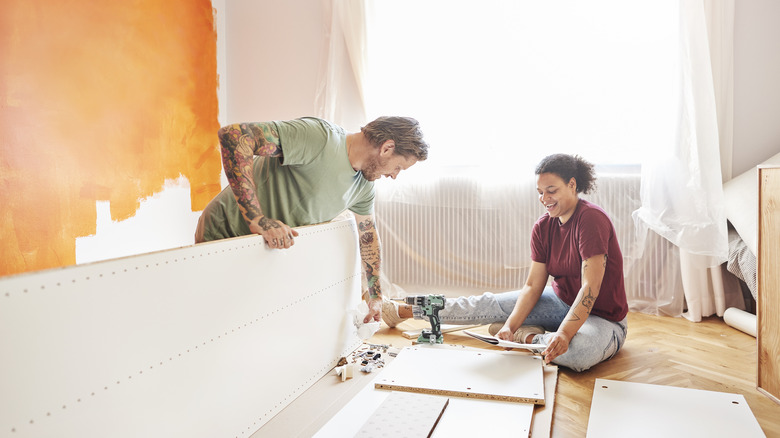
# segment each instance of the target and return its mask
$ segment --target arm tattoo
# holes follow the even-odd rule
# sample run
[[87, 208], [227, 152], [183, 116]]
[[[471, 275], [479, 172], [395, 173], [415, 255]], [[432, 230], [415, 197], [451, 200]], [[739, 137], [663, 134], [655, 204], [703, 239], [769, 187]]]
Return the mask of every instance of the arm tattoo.
[[[591, 287], [588, 287], [587, 291], [583, 297], [580, 301], [580, 305], [585, 308], [586, 312], [585, 318], [590, 314], [595, 303], [596, 297], [594, 297], [591, 291]], [[578, 321], [582, 319], [576, 311], [576, 307], [574, 307], [570, 314], [568, 318], [569, 321]]]
[[278, 134], [272, 124], [262, 123], [250, 123], [252, 124], [247, 124], [253, 136], [255, 146], [253, 149], [254, 154], [259, 156], [278, 157], [282, 157], [281, 143]]
[[358, 229], [361, 234], [372, 229], [374, 229], [374, 224], [372, 220], [371, 219], [367, 219], [358, 223]]
[[587, 310], [589, 314], [595, 303], [595, 298], [592, 293], [590, 286], [587, 291], [587, 294], [582, 298], [581, 303]]
[[278, 222], [272, 219], [265, 217], [264, 217], [259, 220], [258, 225], [264, 230], [269, 230], [273, 228], [281, 228], [281, 227]]
[[274, 157], [282, 157], [282, 152], [278, 135], [272, 124], [258, 123], [245, 123], [226, 126], [220, 129], [218, 136], [221, 146], [221, 154], [226, 176], [234, 193], [240, 210], [246, 221], [250, 221], [256, 217], [262, 215], [260, 205], [255, 193], [255, 186], [252, 177], [252, 169], [255, 155]]
[[[579, 303], [572, 306], [570, 313], [567, 319], [569, 321], [578, 321], [583, 319], [578, 312], [579, 306], [582, 306], [585, 310], [584, 318], [587, 318], [591, 312], [597, 298], [593, 293], [589, 284], [586, 290], [582, 291], [583, 295]], [[589, 259], [585, 259], [582, 264], [582, 271], [581, 275], [583, 279], [589, 267]], [[605, 254], [604, 262], [604, 266], [606, 269], [606, 256]]]
[[371, 298], [377, 298], [382, 296], [379, 280], [380, 254], [379, 242], [376, 236], [376, 231], [372, 219], [367, 219], [358, 224], [360, 243], [361, 258], [363, 262], [365, 271], [369, 296]]

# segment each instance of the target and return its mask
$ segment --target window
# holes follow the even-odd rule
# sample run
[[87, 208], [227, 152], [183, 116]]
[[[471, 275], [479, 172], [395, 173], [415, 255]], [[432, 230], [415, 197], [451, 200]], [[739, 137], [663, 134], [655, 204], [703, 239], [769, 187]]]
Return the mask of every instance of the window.
[[428, 164], [442, 166], [532, 166], [542, 157], [555, 152], [576, 153], [597, 164], [636, 164], [643, 154], [673, 141], [679, 115], [678, 12], [677, 2], [571, 1], [541, 2], [536, 1], [396, 0], [370, 2], [367, 30], [368, 71], [365, 96], [368, 120], [380, 115], [408, 115], [418, 119], [432, 148]]

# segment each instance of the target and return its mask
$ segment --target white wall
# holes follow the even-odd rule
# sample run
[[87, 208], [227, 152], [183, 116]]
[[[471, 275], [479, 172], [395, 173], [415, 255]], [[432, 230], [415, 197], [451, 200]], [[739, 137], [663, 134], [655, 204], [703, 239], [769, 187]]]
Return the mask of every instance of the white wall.
[[325, 49], [323, 37], [324, 30], [323, 9], [324, 0], [229, 0], [226, 6], [227, 75], [225, 84], [227, 88], [227, 123], [258, 121], [283, 120], [315, 114], [314, 100], [319, 70]]
[[774, 155], [780, 152], [780, 2], [773, 0], [739, 0], [735, 2], [734, 45], [734, 123], [732, 175], [736, 176]]

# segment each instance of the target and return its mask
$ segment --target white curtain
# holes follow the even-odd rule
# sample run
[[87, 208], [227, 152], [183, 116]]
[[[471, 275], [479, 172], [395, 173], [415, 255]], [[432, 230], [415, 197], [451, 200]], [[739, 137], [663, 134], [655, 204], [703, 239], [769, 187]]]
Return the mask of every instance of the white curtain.
[[[730, 175], [732, 102], [733, 42], [733, 1], [705, 2], [701, 0], [680, 0], [680, 19], [680, 100], [675, 137], [666, 147], [655, 150], [643, 160], [642, 171], [641, 208], [635, 212], [638, 232], [643, 233], [649, 228], [679, 247], [682, 285], [687, 307], [686, 318], [698, 322], [703, 317], [723, 313], [728, 306], [744, 307], [739, 289], [730, 277], [723, 277], [722, 265], [728, 257], [728, 240], [722, 186], [725, 174]], [[724, 288], [724, 278], [730, 283]]]
[[324, 21], [326, 33], [323, 39], [325, 56], [319, 73], [319, 81], [315, 103], [318, 116], [354, 131], [366, 122], [366, 104], [372, 100], [366, 93], [369, 93], [367, 68], [369, 60], [367, 44], [368, 21], [372, 15], [370, 1], [360, 0], [323, 0]]
[[[603, 0], [598, 2], [561, 2], [553, 6], [537, 2], [491, 0], [475, 6], [466, 0], [426, 1], [325, 0], [329, 30], [318, 103], [320, 115], [351, 129], [380, 114], [412, 115], [420, 119], [432, 148], [430, 159], [389, 184], [379, 186], [380, 198], [409, 205], [418, 201], [410, 194], [422, 187], [439, 187], [435, 176], [457, 175], [481, 193], [473, 202], [474, 215], [517, 202], [511, 198], [487, 204], [512, 191], [505, 185], [528, 173], [539, 158], [551, 152], [578, 153], [598, 163], [614, 165], [640, 155], [632, 150], [652, 152], [642, 160], [641, 206], [634, 215], [637, 230], [659, 234], [681, 249], [672, 266], [660, 272], [641, 266], [642, 256], [623, 248], [629, 268], [657, 283], [643, 283], [637, 287], [652, 290], [654, 297], [638, 304], [642, 312], [678, 315], [682, 312], [681, 292], [683, 288], [691, 319], [723, 311], [724, 297], [710, 291], [723, 289], [718, 266], [727, 256], [727, 244], [721, 185], [730, 168], [731, 144], [733, 0], [695, 0], [631, 2]], [[506, 269], [523, 270], [522, 260], [502, 255]], [[450, 151], [457, 151], [443, 168], [430, 165]], [[672, 45], [679, 48], [678, 64], [668, 61]], [[388, 20], [387, 8], [407, 8]], [[444, 37], [457, 39], [454, 49], [441, 43]], [[663, 247], [655, 239], [648, 239], [647, 247]], [[446, 70], [432, 74], [427, 70], [444, 65]], [[344, 105], [351, 97], [360, 105]], [[496, 101], [509, 106], [495, 109]], [[477, 22], [490, 24], [476, 29]], [[529, 231], [519, 230], [519, 239]], [[658, 72], [647, 72], [662, 65]], [[463, 79], [452, 79], [465, 72]]]

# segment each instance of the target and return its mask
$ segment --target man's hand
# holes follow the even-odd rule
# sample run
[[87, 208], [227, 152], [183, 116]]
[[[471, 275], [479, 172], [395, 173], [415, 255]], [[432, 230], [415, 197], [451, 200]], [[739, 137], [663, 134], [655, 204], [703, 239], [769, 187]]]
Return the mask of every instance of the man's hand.
[[369, 311], [364, 319], [363, 323], [368, 323], [374, 321], [381, 322], [382, 301], [382, 297], [376, 297], [368, 300], [367, 304], [368, 304]]
[[298, 232], [280, 221], [268, 218], [264, 216], [258, 216], [249, 223], [249, 228], [252, 233], [262, 235], [270, 248], [275, 248], [279, 249], [288, 248], [294, 244], [294, 237], [298, 237]]

